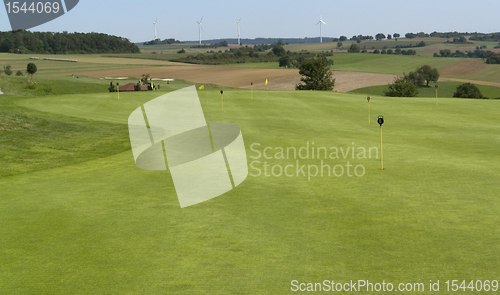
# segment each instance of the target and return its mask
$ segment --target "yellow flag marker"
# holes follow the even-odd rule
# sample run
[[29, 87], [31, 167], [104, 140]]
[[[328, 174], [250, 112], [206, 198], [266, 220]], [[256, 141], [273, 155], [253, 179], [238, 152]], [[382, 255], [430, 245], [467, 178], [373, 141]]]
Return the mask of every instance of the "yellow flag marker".
[[266, 87], [268, 84], [268, 80], [266, 78], [265, 85]]
[[201, 90], [203, 90], [204, 89], [204, 85], [202, 85], [198, 88]]

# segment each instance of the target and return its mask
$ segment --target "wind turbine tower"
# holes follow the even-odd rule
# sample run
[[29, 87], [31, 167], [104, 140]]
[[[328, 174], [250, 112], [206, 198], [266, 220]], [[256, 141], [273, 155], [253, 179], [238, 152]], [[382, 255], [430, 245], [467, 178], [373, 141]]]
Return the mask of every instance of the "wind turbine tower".
[[153, 22], [154, 26], [154, 40], [158, 39], [157, 38], [157, 19]]
[[322, 24], [328, 25], [323, 21], [322, 20], [322, 15], [320, 15], [320, 19], [318, 23], [315, 25], [318, 25], [319, 23], [320, 27], [320, 43], [322, 43]]
[[238, 45], [241, 45], [240, 40], [240, 24], [241, 18], [237, 20], [238, 37]]
[[202, 27], [201, 22], [202, 24], [203, 17], [202, 17], [199, 22], [197, 21], [196, 21], [198, 24], [199, 30], [199, 43], [200, 45], [202, 40], [201, 37], [201, 33]]

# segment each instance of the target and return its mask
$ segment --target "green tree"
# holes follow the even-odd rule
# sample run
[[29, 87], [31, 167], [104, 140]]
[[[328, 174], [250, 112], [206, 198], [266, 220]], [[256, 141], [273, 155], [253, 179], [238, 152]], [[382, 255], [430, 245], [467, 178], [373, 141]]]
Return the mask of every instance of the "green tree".
[[359, 53], [361, 50], [361, 48], [359, 47], [360, 46], [354, 43], [353, 42], [348, 50], [349, 53]]
[[279, 67], [283, 67], [287, 68], [291, 67], [292, 63], [292, 60], [289, 55], [283, 55], [279, 60]]
[[11, 40], [9, 39], [4, 39], [1, 44], [0, 47], [0, 52], [11, 52], [9, 51], [13, 48], [13, 44]]
[[484, 98], [479, 89], [473, 84], [469, 83], [465, 83], [458, 86], [453, 96], [459, 98], [474, 98], [479, 99]]
[[486, 61], [486, 63], [491, 64], [500, 64], [500, 55], [499, 53], [495, 53], [491, 55]]
[[11, 65], [10, 67], [10, 65], [6, 65], [5, 67], [4, 65], [4, 73], [7, 75], [12, 75]]
[[330, 66], [334, 63], [330, 60], [328, 60], [324, 57], [318, 57], [306, 59], [299, 67], [300, 70], [298, 74], [302, 75], [301, 81], [305, 84], [299, 84], [296, 86], [296, 90], [317, 90], [330, 91], [334, 89], [335, 79], [332, 78], [332, 73], [330, 70]]
[[428, 65], [424, 65], [417, 69], [417, 73], [422, 77], [422, 79], [426, 81], [426, 86], [429, 86], [429, 82], [436, 82], [439, 80], [439, 76], [440, 76], [438, 71], [437, 68], [432, 68], [432, 67]]
[[377, 33], [379, 34], [376, 34], [375, 39], [378, 41], [380, 41], [386, 38], [385, 34], [381, 33]]
[[407, 74], [402, 77], [397, 77], [392, 84], [389, 85], [387, 90], [383, 92], [385, 96], [396, 97], [416, 97], [418, 94], [418, 89], [417, 85], [410, 81], [410, 80]]
[[387, 37], [387, 39], [391, 40], [392, 38], [391, 34], [388, 34]]
[[273, 47], [272, 52], [277, 56], [282, 56], [286, 54], [286, 51], [282, 45], [277, 45]]
[[338, 41], [337, 46], [338, 49], [342, 48], [343, 44], [343, 42], [339, 42]]
[[397, 40], [400, 36], [400, 34], [398, 33], [394, 33], [393, 36], [395, 39], [396, 42]]
[[422, 87], [423, 86], [425, 81], [422, 75], [417, 71], [413, 72], [410, 72], [408, 75], [408, 80], [420, 87]]
[[339, 41], [343, 42], [347, 40], [347, 37], [345, 36], [340, 36]]
[[37, 66], [33, 63], [28, 63], [27, 67], [27, 71], [30, 76], [32, 77], [37, 71]]

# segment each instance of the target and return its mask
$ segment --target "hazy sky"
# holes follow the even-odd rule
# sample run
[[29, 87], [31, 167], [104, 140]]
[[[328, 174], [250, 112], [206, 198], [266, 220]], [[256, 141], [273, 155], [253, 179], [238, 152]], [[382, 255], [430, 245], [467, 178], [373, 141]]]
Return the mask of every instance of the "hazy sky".
[[[241, 17], [241, 38], [274, 37], [319, 37], [319, 26], [315, 26], [321, 14], [328, 26], [323, 26], [323, 37], [362, 35], [374, 35], [379, 32], [386, 34], [424, 31], [428, 33], [435, 31], [469, 31], [490, 32], [500, 30], [498, 15], [500, 8], [500, 0], [467, 1], [447, 0], [394, 1], [390, 0], [370, 1], [365, 0], [319, 1], [290, 0], [218, 1], [185, 0], [169, 1], [153, 0], [149, 1], [109, 0], [98, 1], [92, 0], [80, 0], [79, 4], [71, 11], [55, 20], [31, 29], [31, 31], [74, 32], [97, 32], [121, 36], [136, 42], [154, 39], [154, 27], [152, 23], [158, 17], [158, 39], [174, 38], [180, 40], [198, 40], [198, 29], [196, 21], [203, 17], [203, 26], [202, 39], [237, 38], [236, 19]], [[6, 31], [11, 29], [5, 9], [0, 9], [0, 31]]]

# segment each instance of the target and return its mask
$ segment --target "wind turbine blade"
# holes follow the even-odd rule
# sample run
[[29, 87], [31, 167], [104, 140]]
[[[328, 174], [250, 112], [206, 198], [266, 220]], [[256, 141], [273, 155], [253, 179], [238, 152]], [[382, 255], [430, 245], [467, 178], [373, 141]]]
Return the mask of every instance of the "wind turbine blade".
[[203, 19], [203, 15], [200, 21], [200, 23], [201, 23]]

